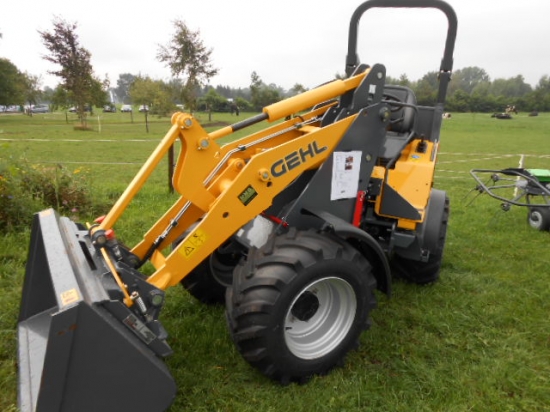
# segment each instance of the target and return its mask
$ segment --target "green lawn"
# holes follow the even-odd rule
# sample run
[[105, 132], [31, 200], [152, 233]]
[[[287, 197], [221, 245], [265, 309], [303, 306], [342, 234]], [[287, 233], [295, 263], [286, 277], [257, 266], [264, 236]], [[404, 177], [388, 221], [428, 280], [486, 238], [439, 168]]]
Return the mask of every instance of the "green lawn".
[[[170, 343], [175, 353], [167, 362], [177, 382], [179, 393], [170, 411], [407, 411], [550, 411], [550, 275], [548, 253], [550, 234], [535, 231], [526, 224], [527, 209], [516, 207], [507, 212], [501, 211], [497, 200], [482, 195], [473, 201], [475, 182], [469, 174], [469, 169], [517, 167], [522, 157], [526, 168], [550, 169], [550, 114], [531, 117], [521, 113], [510, 120], [497, 120], [486, 114], [456, 114], [444, 121], [435, 186], [448, 192], [451, 199], [451, 215], [441, 278], [437, 283], [423, 287], [395, 281], [391, 300], [380, 295], [378, 308], [373, 312], [373, 327], [363, 334], [360, 349], [349, 354], [345, 366], [303, 385], [280, 386], [263, 377], [248, 365], [233, 346], [226, 330], [223, 308], [200, 305], [181, 288], [170, 289], [162, 320], [170, 335]], [[31, 163], [62, 164], [69, 168], [88, 170], [92, 194], [108, 203], [115, 200], [169, 127], [169, 119], [150, 116], [149, 133], [145, 131], [144, 114], [134, 113], [133, 121], [127, 113], [98, 113], [89, 121], [94, 131], [78, 132], [73, 130], [74, 115], [67, 120], [64, 113], [28, 116], [0, 114], [0, 157], [16, 153]], [[0, 411], [15, 411], [17, 382], [16, 355], [16, 321], [30, 231], [20, 233], [3, 233], [0, 245], [0, 286], [2, 309], [0, 316]], [[175, 199], [167, 190], [167, 168], [163, 163], [117, 230], [128, 244], [138, 241], [143, 231]], [[232, 123], [252, 115], [214, 114], [212, 121]], [[208, 115], [201, 114], [200, 121], [208, 124]], [[80, 216], [84, 221], [95, 216]]]

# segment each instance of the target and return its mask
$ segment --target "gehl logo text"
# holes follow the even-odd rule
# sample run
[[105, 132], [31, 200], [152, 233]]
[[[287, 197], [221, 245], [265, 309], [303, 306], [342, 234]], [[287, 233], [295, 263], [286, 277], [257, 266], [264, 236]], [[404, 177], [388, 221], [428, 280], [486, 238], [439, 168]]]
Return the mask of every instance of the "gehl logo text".
[[300, 148], [299, 150], [292, 152], [283, 158], [276, 161], [271, 167], [271, 174], [275, 177], [279, 177], [285, 174], [289, 171], [293, 169], [306, 162], [308, 158], [313, 158], [317, 155], [327, 150], [327, 146], [319, 148], [317, 143], [318, 142], [314, 141], [308, 144], [306, 148]]

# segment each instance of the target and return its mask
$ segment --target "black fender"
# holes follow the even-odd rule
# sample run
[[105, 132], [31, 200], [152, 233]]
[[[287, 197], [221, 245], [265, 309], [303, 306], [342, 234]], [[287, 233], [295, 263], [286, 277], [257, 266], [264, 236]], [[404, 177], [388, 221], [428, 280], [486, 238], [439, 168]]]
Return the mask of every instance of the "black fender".
[[373, 266], [373, 273], [377, 282], [377, 289], [384, 293], [389, 297], [391, 296], [391, 271], [388, 258], [385, 252], [381, 246], [371, 235], [348, 222], [332, 214], [322, 210], [306, 209], [301, 211], [314, 216], [325, 222], [327, 228], [341, 238], [349, 242], [363, 254]]

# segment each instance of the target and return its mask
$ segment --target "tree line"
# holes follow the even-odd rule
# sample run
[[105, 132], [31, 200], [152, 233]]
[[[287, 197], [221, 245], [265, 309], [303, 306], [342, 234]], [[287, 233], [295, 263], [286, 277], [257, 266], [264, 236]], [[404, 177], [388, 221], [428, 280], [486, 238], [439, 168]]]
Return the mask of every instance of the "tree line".
[[[230, 111], [237, 107], [243, 111], [259, 111], [263, 107], [308, 89], [297, 82], [289, 91], [273, 83], [265, 83], [257, 72], [252, 71], [249, 86], [244, 88], [209, 85], [209, 80], [219, 72], [211, 63], [212, 49], [205, 46], [201, 40], [199, 31], [193, 31], [181, 20], [174, 21], [174, 33], [167, 44], [159, 47], [156, 58], [170, 69], [172, 77], [169, 81], [159, 80], [138, 74], [120, 74], [114, 87], [107, 76], [102, 80], [94, 74], [91, 62], [91, 53], [80, 44], [77, 32], [77, 24], [67, 22], [56, 16], [52, 31], [38, 31], [43, 43], [49, 53], [43, 57], [58, 67], [49, 73], [59, 77], [60, 82], [55, 89], [40, 87], [40, 78], [21, 71], [7, 59], [0, 57], [0, 105], [29, 105], [46, 102], [54, 108], [75, 107], [83, 126], [86, 127], [86, 108], [90, 106], [101, 107], [108, 104], [118, 103], [147, 105], [153, 113], [164, 115], [173, 111], [176, 105], [184, 105], [188, 111]], [[526, 82], [522, 74], [506, 79], [499, 78], [492, 80], [485, 70], [476, 66], [459, 69], [453, 72], [445, 110], [455, 112], [501, 112], [510, 104], [522, 111], [550, 111], [550, 76], [544, 74], [534, 88]], [[415, 93], [419, 105], [435, 105], [438, 85], [438, 72], [426, 73], [420, 80], [410, 81], [405, 73], [397, 78], [388, 77], [385, 83], [409, 86]], [[334, 78], [342, 78], [337, 72]]]
[[[483, 69], [475, 66], [454, 70], [447, 95], [446, 111], [463, 112], [484, 112], [488, 113], [501, 112], [509, 105], [513, 105], [522, 111], [550, 111], [550, 76], [546, 75], [542, 76], [534, 88], [526, 82], [522, 74], [508, 79], [500, 78], [491, 81], [489, 74]], [[410, 81], [405, 74], [396, 79], [388, 78], [387, 83], [404, 85], [414, 89], [419, 105], [434, 105], [437, 95], [438, 72], [429, 72], [417, 81]]]
[[191, 99], [182, 99], [185, 86], [181, 79], [171, 79], [168, 83], [161, 80], [154, 80], [148, 77], [129, 73], [120, 74], [116, 87], [112, 88], [112, 92], [120, 103], [135, 104], [145, 100], [158, 110], [169, 109], [174, 103], [188, 105], [194, 110], [219, 112], [230, 111], [232, 107], [237, 106], [243, 111], [259, 111], [264, 107], [268, 105], [307, 90], [303, 85], [297, 83], [291, 89], [287, 90], [275, 84], [266, 84], [261, 78], [255, 70], [251, 74], [251, 81], [250, 86], [243, 88], [236, 88], [225, 85], [205, 85], [196, 87], [193, 94], [195, 98], [193, 104], [189, 105]]
[[[550, 75], [542, 76], [539, 82], [534, 88], [520, 75], [508, 79], [500, 78], [492, 80], [484, 69], [477, 67], [467, 67], [454, 71], [447, 95], [446, 110], [453, 112], [483, 112], [488, 113], [503, 112], [507, 106], [512, 105], [523, 111], [550, 111]], [[207, 85], [196, 90], [197, 101], [196, 108], [202, 111], [229, 111], [231, 102], [235, 103], [244, 111], [259, 111], [262, 107], [307, 90], [303, 85], [297, 83], [290, 89], [286, 90], [278, 85], [265, 83], [257, 72], [253, 71], [250, 78], [250, 86], [245, 88], [235, 88], [225, 85]], [[387, 77], [385, 83], [407, 86], [415, 92], [419, 105], [433, 106], [436, 102], [438, 87], [438, 73], [434, 71], [428, 73], [416, 81], [412, 81], [404, 74], [397, 78]], [[120, 76], [114, 91], [119, 98], [126, 103], [132, 103], [133, 86], [141, 77], [130, 74], [125, 74]], [[168, 88], [178, 89], [178, 80], [173, 80]], [[339, 79], [344, 76], [337, 73], [334, 77]], [[177, 91], [173, 95], [178, 96]]]

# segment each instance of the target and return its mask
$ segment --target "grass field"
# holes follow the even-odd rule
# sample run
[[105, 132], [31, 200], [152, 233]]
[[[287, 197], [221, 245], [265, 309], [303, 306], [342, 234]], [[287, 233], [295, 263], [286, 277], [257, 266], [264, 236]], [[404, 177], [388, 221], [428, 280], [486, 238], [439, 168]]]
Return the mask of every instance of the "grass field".
[[[512, 120], [496, 120], [485, 114], [456, 114], [444, 122], [435, 186], [448, 192], [451, 200], [451, 215], [441, 277], [437, 283], [423, 287], [395, 281], [391, 300], [380, 294], [378, 307], [373, 313], [373, 327], [362, 335], [360, 349], [349, 354], [345, 366], [303, 385], [281, 386], [266, 379], [250, 367], [233, 347], [226, 329], [223, 308], [200, 305], [181, 288], [170, 289], [162, 320], [170, 335], [170, 343], [175, 353], [167, 362], [177, 382], [179, 393], [170, 411], [407, 411], [550, 411], [550, 265], [549, 260], [550, 232], [539, 233], [526, 225], [527, 210], [518, 207], [504, 213], [496, 200], [481, 195], [472, 202], [475, 182], [468, 173], [471, 168], [498, 169], [517, 166], [522, 157], [527, 168], [550, 168], [550, 114], [531, 117], [521, 113]], [[151, 117], [147, 134], [143, 114], [134, 114], [133, 121], [126, 113], [102, 114], [90, 120], [93, 131], [79, 132], [73, 130], [74, 117], [67, 120], [64, 114], [24, 116], [0, 115], [0, 156], [17, 154], [32, 163], [62, 164], [69, 168], [88, 170], [92, 194], [110, 204], [119, 195], [169, 127], [169, 120]], [[17, 370], [16, 363], [16, 327], [20, 295], [30, 231], [19, 233], [3, 233], [0, 245], [0, 411], [16, 411]], [[117, 230], [125, 242], [131, 244], [138, 241], [143, 231], [175, 198], [168, 193], [166, 165], [161, 166]], [[214, 122], [235, 122], [235, 116], [214, 114]], [[207, 115], [200, 115], [200, 121], [207, 123]], [[95, 216], [79, 216], [83, 221]], [[251, 114], [241, 114], [240, 121]]]

